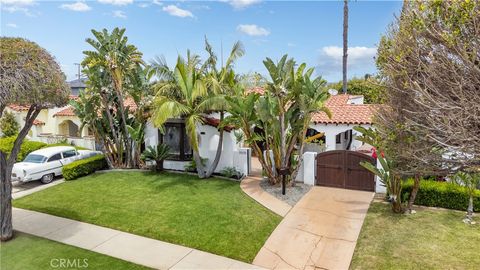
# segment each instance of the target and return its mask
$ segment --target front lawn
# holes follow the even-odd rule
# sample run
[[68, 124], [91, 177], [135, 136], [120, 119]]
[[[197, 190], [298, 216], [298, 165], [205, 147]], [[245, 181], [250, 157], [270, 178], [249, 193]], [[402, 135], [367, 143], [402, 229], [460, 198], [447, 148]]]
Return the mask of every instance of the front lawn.
[[99, 225], [194, 248], [244, 261], [251, 262], [270, 234], [280, 221], [280, 217], [257, 203], [242, 192], [238, 182], [216, 179], [201, 180], [191, 175], [168, 173], [158, 174], [139, 172], [109, 172], [111, 173], [96, 174], [61, 184], [14, 201], [14, 206], [29, 209]]
[[[77, 268], [100, 269], [150, 269], [148, 268], [118, 259], [94, 252], [56, 242], [27, 234], [16, 232], [15, 238], [7, 242], [0, 243], [0, 269], [16, 270], [53, 269], [62, 269], [66, 268], [70, 269]], [[66, 267], [68, 262], [71, 267]]]
[[466, 225], [462, 221], [465, 214], [457, 211], [445, 210], [421, 209], [414, 215], [400, 215], [391, 213], [388, 205], [380, 203], [372, 203], [361, 231], [350, 268], [355, 269], [478, 269], [480, 262], [480, 225]]

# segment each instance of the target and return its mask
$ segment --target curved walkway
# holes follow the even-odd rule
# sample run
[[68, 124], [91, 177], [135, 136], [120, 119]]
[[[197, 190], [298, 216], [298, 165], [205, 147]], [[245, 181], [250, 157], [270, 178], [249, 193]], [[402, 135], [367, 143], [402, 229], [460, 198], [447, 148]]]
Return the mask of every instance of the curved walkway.
[[263, 190], [260, 185], [261, 177], [255, 176], [249, 176], [242, 180], [240, 184], [241, 188], [245, 193], [256, 201], [264, 206], [273, 212], [283, 217], [285, 217], [292, 207], [283, 201], [280, 200], [268, 193]]
[[82, 248], [107, 255], [127, 261], [157, 269], [261, 269], [260, 267], [213, 254], [186, 247], [115, 230], [95, 225], [33, 211], [16, 208], [13, 208], [13, 226], [15, 230], [42, 237], [66, 244]]

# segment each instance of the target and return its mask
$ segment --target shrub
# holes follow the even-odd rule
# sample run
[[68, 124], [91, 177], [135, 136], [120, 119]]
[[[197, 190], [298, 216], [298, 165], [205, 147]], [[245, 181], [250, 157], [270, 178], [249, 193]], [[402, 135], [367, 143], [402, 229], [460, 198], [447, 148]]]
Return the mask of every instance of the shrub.
[[0, 118], [0, 130], [1, 130], [3, 134], [2, 136], [4, 137], [8, 137], [17, 135], [19, 131], [20, 127], [20, 126], [16, 120], [14, 115], [13, 113], [5, 112], [2, 118]]
[[[420, 187], [416, 196], [415, 204], [420, 205], [433, 207], [437, 207], [460, 210], [467, 210], [469, 196], [465, 187], [453, 183], [445, 182], [439, 182], [427, 180], [422, 180], [420, 183]], [[402, 194], [402, 198], [408, 198], [413, 186], [413, 180], [410, 179], [403, 183]], [[474, 211], [480, 211], [480, 191], [477, 190], [474, 197]]]
[[[36, 150], [46, 147], [47, 145], [46, 143], [33, 141], [25, 140], [24, 140], [21, 146], [20, 152], [19, 153], [17, 157], [17, 161], [21, 161], [30, 153]], [[10, 154], [11, 150], [13, 147], [14, 142], [16, 138], [14, 135], [13, 137], [1, 138], [0, 139], [0, 150], [8, 155]]]
[[[184, 166], [185, 171], [192, 172], [197, 172], [197, 168], [196, 163], [194, 159], [192, 159], [189, 163]], [[206, 162], [208, 161], [208, 158], [201, 158], [202, 165], [205, 166], [206, 166]]]
[[155, 161], [156, 162], [156, 166], [154, 167], [155, 171], [163, 171], [163, 164], [164, 160], [171, 156], [170, 152], [170, 148], [168, 145], [164, 144], [158, 144], [156, 147], [150, 146], [142, 153], [141, 158], [143, 160], [151, 161]]
[[239, 179], [242, 177], [242, 173], [238, 171], [237, 171], [235, 167], [225, 167], [224, 169], [220, 171], [220, 173], [221, 175], [229, 178], [233, 178], [238, 180]]
[[62, 173], [65, 180], [73, 180], [80, 177], [88, 175], [98, 170], [103, 169], [107, 167], [107, 163], [105, 157], [102, 155], [97, 155], [92, 157], [75, 161], [67, 165], [62, 168]]

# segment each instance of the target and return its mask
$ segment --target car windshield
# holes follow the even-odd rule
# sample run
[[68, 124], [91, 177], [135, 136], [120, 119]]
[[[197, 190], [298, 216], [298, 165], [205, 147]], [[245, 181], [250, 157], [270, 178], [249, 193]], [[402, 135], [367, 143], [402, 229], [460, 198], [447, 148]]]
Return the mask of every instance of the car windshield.
[[35, 154], [29, 154], [24, 160], [24, 162], [37, 163], [44, 163], [46, 161], [47, 157], [41, 155]]

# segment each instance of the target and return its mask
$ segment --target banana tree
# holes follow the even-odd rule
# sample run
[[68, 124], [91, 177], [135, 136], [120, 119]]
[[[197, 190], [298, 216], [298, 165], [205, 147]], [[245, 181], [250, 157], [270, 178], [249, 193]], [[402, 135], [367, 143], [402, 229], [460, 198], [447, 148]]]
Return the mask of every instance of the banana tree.
[[86, 42], [96, 50], [84, 51], [85, 58], [82, 62], [82, 66], [86, 69], [91, 69], [100, 72], [108, 74], [111, 81], [111, 85], [103, 85], [106, 87], [112, 87], [118, 100], [117, 107], [119, 112], [122, 135], [126, 149], [126, 162], [125, 166], [130, 167], [134, 165], [131, 148], [131, 138], [128, 133], [127, 122], [128, 111], [125, 110], [124, 99], [125, 101], [125, 89], [130, 85], [130, 81], [137, 71], [139, 67], [145, 65], [142, 59], [142, 54], [134, 45], [128, 44], [128, 38], [124, 35], [125, 29], [114, 28], [110, 34], [105, 28], [101, 31], [91, 30], [95, 38], [87, 38]]

